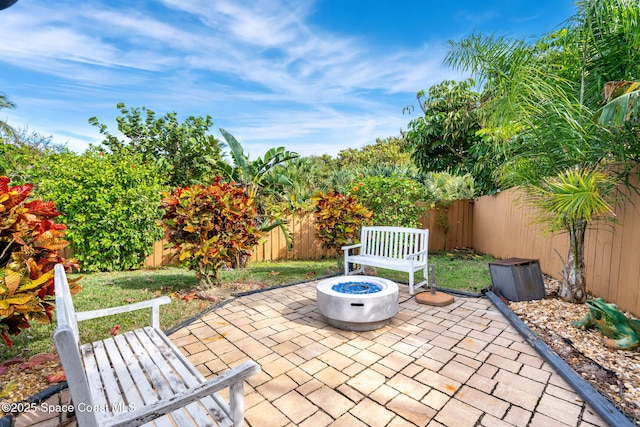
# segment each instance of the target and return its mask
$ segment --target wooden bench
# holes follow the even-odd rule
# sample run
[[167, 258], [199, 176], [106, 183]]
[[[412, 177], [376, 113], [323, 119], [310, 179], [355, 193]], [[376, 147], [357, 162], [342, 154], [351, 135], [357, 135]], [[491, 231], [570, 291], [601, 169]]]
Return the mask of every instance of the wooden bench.
[[[343, 246], [345, 275], [364, 272], [364, 266], [369, 266], [405, 272], [409, 273], [409, 290], [411, 295], [415, 294], [415, 289], [428, 284], [428, 229], [419, 229], [400, 227], [375, 226], [362, 227], [360, 243], [355, 245]], [[422, 269], [425, 280], [415, 285], [414, 273]], [[349, 272], [350, 264], [355, 264], [361, 266]]]
[[[66, 377], [78, 426], [136, 426], [141, 424], [175, 426], [239, 426], [244, 425], [244, 380], [260, 371], [260, 367], [253, 361], [246, 362], [212, 379], [207, 381], [159, 328], [159, 306], [172, 302], [167, 296], [124, 306], [84, 312], [75, 312], [64, 267], [58, 264], [55, 268], [55, 284], [57, 327], [54, 333], [54, 339]], [[151, 326], [129, 331], [104, 340], [86, 344], [79, 344], [78, 321], [122, 313], [139, 309], [151, 309]], [[229, 403], [215, 393], [229, 387]]]

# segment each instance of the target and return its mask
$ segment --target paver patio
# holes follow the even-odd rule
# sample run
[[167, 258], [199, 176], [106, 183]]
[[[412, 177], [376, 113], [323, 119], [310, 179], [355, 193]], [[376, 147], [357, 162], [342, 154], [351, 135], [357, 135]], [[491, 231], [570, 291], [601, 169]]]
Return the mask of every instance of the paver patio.
[[205, 376], [216, 375], [248, 359], [258, 361], [263, 372], [251, 378], [245, 389], [246, 423], [254, 427], [303, 426], [456, 426], [603, 426], [607, 425], [517, 332], [488, 299], [458, 296], [453, 304], [441, 308], [418, 304], [408, 293], [408, 287], [400, 284], [400, 311], [386, 327], [374, 331], [360, 332], [343, 331], [328, 325], [317, 310], [315, 302], [315, 281], [238, 297], [179, 330], [170, 336]]
[[[206, 377], [218, 374], [248, 359], [258, 361], [263, 372], [251, 378], [245, 388], [246, 425], [256, 427], [302, 426], [307, 427], [409, 426], [456, 427], [479, 426], [582, 427], [607, 425], [522, 337], [488, 299], [459, 297], [450, 306], [436, 307], [418, 304], [409, 294], [407, 285], [400, 285], [400, 311], [386, 327], [374, 331], [348, 332], [328, 325], [317, 310], [315, 302], [315, 281], [238, 297], [172, 333], [170, 337]], [[75, 421], [64, 414], [34, 412], [16, 418], [15, 427], [36, 426], [75, 425]], [[48, 399], [50, 405], [65, 405], [70, 401], [67, 390]]]

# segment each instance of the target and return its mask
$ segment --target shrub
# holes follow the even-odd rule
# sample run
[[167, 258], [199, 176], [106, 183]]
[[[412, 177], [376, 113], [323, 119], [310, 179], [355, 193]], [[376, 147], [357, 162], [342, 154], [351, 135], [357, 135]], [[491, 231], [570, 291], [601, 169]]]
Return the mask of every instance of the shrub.
[[261, 234], [256, 227], [255, 219], [257, 215], [254, 199], [250, 197], [245, 189], [236, 183], [221, 183], [221, 178], [217, 177], [212, 184], [207, 187], [197, 185], [187, 188], [179, 188], [172, 192], [164, 192], [161, 207], [164, 211], [163, 222], [165, 229], [165, 236], [173, 248], [177, 249], [180, 261], [194, 271], [200, 280], [208, 286], [219, 285], [218, 271], [223, 267], [241, 263], [242, 259], [249, 256], [253, 248], [259, 241]]
[[121, 271], [140, 267], [153, 248], [153, 243], [162, 237], [162, 230], [157, 223], [162, 215], [157, 208], [160, 203], [160, 193], [164, 188], [161, 184], [161, 177], [155, 165], [142, 162], [140, 154], [131, 154], [123, 150], [114, 154], [106, 154], [89, 151], [81, 155], [66, 153], [48, 157], [41, 176], [39, 194], [55, 201], [68, 227], [67, 236], [75, 254], [85, 271]]
[[[54, 294], [54, 265], [61, 262], [69, 271], [72, 266], [78, 267], [74, 259], [62, 259], [58, 252], [68, 244], [64, 237], [65, 225], [56, 223], [52, 219], [59, 215], [52, 202], [44, 202], [40, 200], [26, 201], [32, 190], [32, 184], [9, 187], [10, 179], [3, 175], [0, 179], [0, 267], [2, 271], [0, 282], [0, 335], [10, 347], [12, 342], [8, 335], [17, 335], [23, 330], [29, 327], [31, 321], [45, 324], [50, 323], [54, 306], [51, 298]], [[75, 279], [69, 283], [75, 293], [80, 289]]]
[[364, 206], [375, 213], [373, 220], [375, 225], [394, 226], [416, 227], [419, 215], [425, 209], [415, 204], [419, 201], [424, 199], [425, 193], [424, 187], [421, 183], [407, 178], [370, 176], [362, 179], [352, 187], [352, 196]]
[[124, 151], [140, 154], [144, 162], [154, 163], [157, 167], [157, 173], [162, 176], [163, 183], [172, 187], [190, 185], [194, 183], [207, 182], [217, 174], [215, 164], [221, 157], [221, 145], [217, 139], [209, 134], [209, 129], [213, 124], [211, 116], [201, 117], [190, 116], [180, 123], [175, 112], [170, 112], [161, 117], [156, 116], [155, 112], [145, 107], [139, 108], [128, 108], [121, 102], [115, 106], [122, 115], [116, 118], [118, 134], [114, 135], [109, 132], [107, 125], [99, 122], [98, 118], [92, 116], [88, 122], [96, 127], [105, 138], [100, 149], [113, 153]]
[[338, 250], [345, 245], [352, 244], [359, 236], [361, 226], [370, 225], [372, 221], [373, 213], [351, 197], [342, 194], [337, 192], [332, 191], [325, 194], [321, 192], [312, 198], [316, 205], [314, 213], [316, 222], [316, 230], [315, 235], [322, 243], [323, 247]]

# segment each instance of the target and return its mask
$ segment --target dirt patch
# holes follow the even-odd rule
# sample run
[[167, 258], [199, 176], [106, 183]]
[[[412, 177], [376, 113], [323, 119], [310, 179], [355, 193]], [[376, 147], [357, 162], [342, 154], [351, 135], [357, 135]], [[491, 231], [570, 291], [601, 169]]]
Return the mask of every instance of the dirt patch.
[[237, 294], [265, 289], [266, 286], [257, 282], [233, 282], [229, 283], [224, 283], [213, 288], [198, 288], [195, 292], [195, 297], [217, 303], [227, 300]]

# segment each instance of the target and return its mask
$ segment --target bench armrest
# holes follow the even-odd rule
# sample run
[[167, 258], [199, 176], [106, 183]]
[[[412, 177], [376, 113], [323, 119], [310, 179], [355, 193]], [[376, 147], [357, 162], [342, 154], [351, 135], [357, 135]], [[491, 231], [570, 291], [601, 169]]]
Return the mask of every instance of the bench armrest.
[[406, 259], [411, 259], [419, 256], [425, 254], [429, 253], [428, 252], [427, 250], [423, 250], [421, 251], [420, 251], [406, 255], [405, 258]]
[[[144, 424], [161, 416], [167, 414], [183, 407], [190, 403], [201, 399], [227, 387], [231, 387], [230, 397], [232, 401], [230, 406], [233, 412], [234, 404], [233, 400], [238, 398], [243, 400], [243, 394], [238, 393], [237, 385], [242, 383], [249, 377], [261, 371], [261, 369], [257, 363], [253, 361], [248, 361], [208, 381], [202, 383], [195, 387], [187, 389], [168, 398], [160, 400], [133, 412], [126, 412], [118, 414], [106, 420], [108, 426], [136, 426]], [[233, 419], [234, 425], [242, 425], [238, 419]], [[234, 402], [239, 403], [243, 406], [242, 402]], [[239, 416], [243, 416], [241, 411]]]
[[153, 327], [159, 329], [159, 306], [165, 304], [171, 303], [171, 299], [167, 296], [163, 296], [161, 297], [126, 305], [82, 312], [76, 312], [76, 317], [77, 321], [80, 321], [97, 318], [128, 312], [135, 311], [142, 309], [151, 308], [152, 310], [152, 318], [151, 322]]
[[342, 246], [341, 248], [344, 252], [346, 249], [346, 251], [363, 246], [360, 244], [355, 244], [354, 245]]

